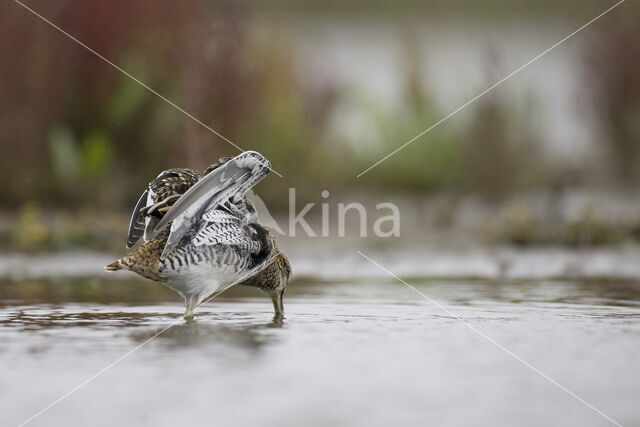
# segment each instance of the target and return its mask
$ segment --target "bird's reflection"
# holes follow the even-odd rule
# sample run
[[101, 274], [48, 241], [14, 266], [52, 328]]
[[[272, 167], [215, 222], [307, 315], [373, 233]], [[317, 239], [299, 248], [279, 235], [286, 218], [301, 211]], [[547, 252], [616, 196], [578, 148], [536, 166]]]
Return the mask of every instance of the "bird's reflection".
[[226, 351], [230, 349], [249, 350], [253, 352], [259, 352], [278, 338], [268, 330], [280, 328], [285, 324], [282, 317], [275, 316], [270, 322], [227, 323], [212, 322], [194, 319], [175, 324], [169, 328], [160, 328], [142, 333], [137, 332], [130, 335], [137, 341], [144, 341], [157, 334], [153, 341], [166, 345], [168, 349], [176, 350], [201, 347], [214, 348], [220, 348]]

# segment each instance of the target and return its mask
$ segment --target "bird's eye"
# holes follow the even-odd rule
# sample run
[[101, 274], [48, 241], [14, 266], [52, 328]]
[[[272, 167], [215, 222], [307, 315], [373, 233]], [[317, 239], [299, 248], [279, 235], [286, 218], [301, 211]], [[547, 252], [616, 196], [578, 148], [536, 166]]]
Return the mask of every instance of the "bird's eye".
[[287, 276], [291, 276], [291, 269], [289, 265], [287, 264], [286, 263], [283, 267], [287, 275]]

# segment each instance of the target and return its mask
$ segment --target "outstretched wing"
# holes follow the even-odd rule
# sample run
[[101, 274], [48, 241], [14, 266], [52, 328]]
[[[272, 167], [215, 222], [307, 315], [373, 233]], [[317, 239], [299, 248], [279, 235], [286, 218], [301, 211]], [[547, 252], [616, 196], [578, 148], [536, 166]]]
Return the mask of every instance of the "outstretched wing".
[[204, 214], [203, 219], [207, 224], [200, 228], [191, 240], [194, 246], [205, 246], [224, 245], [235, 246], [239, 252], [250, 254], [260, 251], [262, 241], [256, 238], [256, 230], [242, 221], [242, 219], [218, 209], [215, 209]]
[[[215, 264], [221, 273], [215, 275], [222, 278], [226, 275], [222, 272], [232, 273], [226, 280], [220, 280], [216, 292], [224, 290], [257, 274], [266, 268], [273, 260], [276, 255], [272, 241], [267, 230], [256, 224], [247, 224], [237, 218], [233, 221], [228, 222], [224, 219], [217, 217], [212, 222], [206, 221], [191, 242], [197, 250], [212, 251]], [[169, 257], [173, 256], [172, 252]]]
[[218, 167], [201, 179], [179, 198], [171, 208], [158, 223], [154, 229], [151, 237], [155, 236], [171, 222], [171, 231], [162, 256], [163, 259], [174, 249], [184, 235], [195, 226], [202, 218], [204, 214], [229, 201], [235, 204], [243, 199], [246, 192], [264, 178], [271, 169], [271, 163], [258, 153], [253, 151], [246, 151]]
[[128, 235], [127, 248], [132, 247], [143, 235], [146, 242], [151, 240], [150, 236], [157, 223], [179, 197], [198, 181], [199, 177], [199, 173], [193, 169], [183, 168], [176, 168], [166, 170], [160, 173], [154, 180], [150, 182], [147, 189], [142, 194], [135, 207], [131, 218]]
[[[193, 238], [185, 245], [181, 245], [167, 255], [160, 263], [160, 275], [167, 279], [167, 285], [185, 295], [193, 294], [201, 296], [195, 303], [199, 304], [206, 296], [226, 289], [260, 273], [272, 263], [277, 253], [274, 249], [274, 242], [269, 233], [264, 227], [254, 223], [248, 224], [240, 218], [229, 214], [222, 209], [214, 209], [204, 215]], [[206, 281], [209, 291], [205, 293], [198, 292], [202, 287], [203, 276], [207, 277]]]
[[148, 189], [143, 192], [136, 205], [133, 211], [129, 227], [128, 238], [126, 246], [127, 248], [131, 248], [139, 239], [144, 233], [145, 227], [145, 220], [141, 210], [145, 207], [147, 203], [148, 193]]

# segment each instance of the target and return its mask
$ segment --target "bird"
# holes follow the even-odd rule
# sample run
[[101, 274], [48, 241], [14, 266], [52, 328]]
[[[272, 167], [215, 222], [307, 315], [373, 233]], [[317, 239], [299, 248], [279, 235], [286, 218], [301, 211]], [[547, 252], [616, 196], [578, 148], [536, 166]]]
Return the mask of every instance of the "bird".
[[175, 168], [163, 171], [150, 183], [137, 202], [131, 217], [126, 247], [131, 249], [142, 237], [144, 241], [125, 256], [104, 267], [108, 271], [129, 270], [148, 279], [162, 283], [182, 296], [186, 302], [185, 319], [193, 319], [195, 309], [209, 297], [216, 295], [234, 285], [255, 286], [271, 298], [277, 318], [284, 318], [283, 297], [292, 276], [291, 266], [286, 256], [280, 251], [270, 230], [259, 223], [254, 205], [245, 195], [271, 171], [271, 163], [256, 151], [245, 151], [237, 156], [221, 158], [201, 173], [193, 169]]

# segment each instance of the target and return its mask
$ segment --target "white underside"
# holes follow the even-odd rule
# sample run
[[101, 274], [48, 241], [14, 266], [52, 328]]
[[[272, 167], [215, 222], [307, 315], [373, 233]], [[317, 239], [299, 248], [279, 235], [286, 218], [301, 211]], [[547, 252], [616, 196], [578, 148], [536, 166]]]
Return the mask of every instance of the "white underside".
[[264, 262], [252, 269], [239, 272], [231, 265], [213, 268], [211, 264], [207, 263], [192, 265], [187, 268], [169, 272], [162, 275], [166, 280], [165, 285], [171, 289], [179, 293], [184, 298], [188, 308], [199, 305], [208, 297], [215, 293], [221, 292], [257, 274], [265, 268], [272, 262], [273, 256]]
[[180, 294], [188, 304], [193, 304], [198, 305], [206, 298], [214, 293], [223, 291], [238, 283], [240, 277], [232, 266], [227, 266], [221, 269], [212, 269], [210, 265], [201, 265], [191, 266], [188, 271], [174, 274], [167, 274], [166, 286]]

